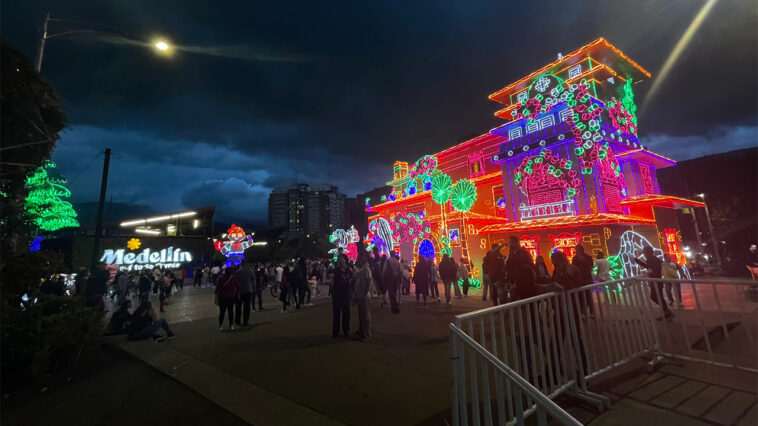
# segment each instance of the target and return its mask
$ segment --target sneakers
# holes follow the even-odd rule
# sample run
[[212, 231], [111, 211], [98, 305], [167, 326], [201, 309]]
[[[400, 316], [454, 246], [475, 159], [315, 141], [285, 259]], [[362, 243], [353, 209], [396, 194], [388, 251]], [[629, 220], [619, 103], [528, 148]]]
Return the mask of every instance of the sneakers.
[[168, 339], [173, 339], [175, 338], [175, 334], [172, 332], [171, 332], [165, 337]]
[[279, 313], [283, 314], [287, 313], [287, 311], [283, 309], [279, 311], [281, 312]]
[[224, 331], [224, 330], [223, 326], [219, 326], [218, 330], [220, 331]]
[[446, 304], [450, 305], [452, 303], [450, 302], [452, 301], [448, 300], [447, 299]]
[[155, 341], [159, 343], [167, 339], [167, 337], [165, 336], [159, 336], [161, 337], [154, 338], [154, 342]]
[[306, 304], [305, 305], [305, 306], [310, 307], [314, 306], [314, 304], [312, 303], [308, 303]]
[[234, 325], [231, 325], [229, 329], [230, 331], [234, 331], [235, 329]]

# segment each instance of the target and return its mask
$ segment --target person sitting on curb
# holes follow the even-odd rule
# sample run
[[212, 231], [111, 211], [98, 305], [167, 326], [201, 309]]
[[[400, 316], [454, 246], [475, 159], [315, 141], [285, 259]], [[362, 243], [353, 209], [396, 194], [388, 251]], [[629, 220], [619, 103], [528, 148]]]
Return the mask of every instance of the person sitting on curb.
[[130, 322], [132, 316], [129, 311], [131, 307], [131, 301], [128, 299], [122, 302], [118, 310], [113, 313], [105, 330], [105, 335], [118, 335], [127, 334], [130, 329]]
[[[165, 319], [158, 318], [157, 314], [152, 307], [150, 302], [144, 302], [138, 306], [131, 318], [128, 339], [131, 340], [145, 340], [151, 337], [156, 341], [160, 342], [166, 339], [172, 339], [174, 335]], [[166, 334], [163, 336], [156, 334], [162, 328]]]

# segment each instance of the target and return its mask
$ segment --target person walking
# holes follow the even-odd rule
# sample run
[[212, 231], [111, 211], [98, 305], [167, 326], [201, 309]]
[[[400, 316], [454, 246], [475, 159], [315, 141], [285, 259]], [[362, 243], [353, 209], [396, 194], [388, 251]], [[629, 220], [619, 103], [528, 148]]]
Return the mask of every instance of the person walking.
[[[644, 261], [634, 257], [635, 262], [647, 270], [647, 276], [650, 278], [662, 278], [662, 261], [655, 255], [652, 246], [645, 246], [643, 249]], [[671, 319], [675, 316], [670, 310], [665, 300], [662, 296], [662, 287], [661, 283], [651, 282], [647, 282], [650, 289], [650, 297], [652, 301], [660, 306], [664, 314], [665, 319]]]
[[664, 279], [675, 280], [674, 282], [664, 282], [664, 289], [665, 295], [668, 299], [668, 303], [672, 306], [676, 306], [683, 309], [681, 287], [681, 283], [677, 280], [680, 280], [683, 274], [682, 268], [672, 258], [668, 253], [663, 255], [663, 260], [661, 272]]
[[152, 283], [151, 277], [149, 275], [148, 271], [142, 270], [139, 276], [138, 283], [138, 288], [139, 300], [140, 304], [141, 304], [149, 300], [149, 295]]
[[231, 268], [226, 268], [223, 274], [219, 278], [216, 286], [215, 293], [218, 299], [219, 313], [219, 331], [223, 331], [223, 325], [224, 317], [228, 312], [229, 331], [234, 330], [234, 306], [236, 303], [240, 290], [238, 281], [234, 274], [232, 273]]
[[306, 276], [307, 270], [306, 259], [301, 257], [296, 264], [292, 272], [291, 281], [292, 288], [294, 289], [296, 298], [296, 309], [300, 310], [304, 303], [304, 299], [307, 288], [307, 280]]
[[402, 259], [401, 263], [403, 274], [402, 286], [401, 291], [402, 295], [410, 295], [410, 281], [411, 269], [409, 263]]
[[385, 292], [389, 294], [390, 304], [392, 313], [399, 313], [398, 300], [397, 300], [400, 283], [402, 276], [402, 268], [398, 260], [398, 256], [396, 253], [392, 253], [390, 257], [384, 261], [382, 276], [383, 289], [382, 290], [382, 297], [385, 298]]
[[750, 273], [753, 281], [758, 280], [758, 246], [755, 244], [751, 244], [747, 253], [746, 258], [746, 266]]
[[487, 270], [486, 259], [486, 253], [485, 258], [482, 263], [482, 290], [483, 288], [482, 296], [482, 300], [487, 301], [488, 291], [491, 287], [491, 281]]
[[254, 275], [248, 263], [243, 263], [233, 273], [238, 283], [239, 289], [239, 297], [236, 301], [235, 320], [236, 325], [245, 327], [249, 326], [250, 311], [251, 305], [251, 300], [254, 290]]
[[428, 309], [427, 298], [429, 294], [429, 287], [431, 280], [431, 272], [429, 264], [431, 261], [423, 256], [419, 256], [414, 270], [413, 279], [415, 288], [416, 300], [416, 306], [419, 307], [420, 298], [423, 297], [423, 307]]
[[337, 262], [337, 267], [334, 273], [334, 284], [332, 294], [332, 309], [333, 313], [332, 330], [332, 338], [338, 337], [340, 330], [340, 325], [344, 338], [348, 337], [350, 322], [350, 301], [349, 303], [352, 282], [352, 278], [347, 266], [344, 256], [339, 256]]
[[[584, 285], [593, 284], [593, 279], [592, 272], [595, 266], [593, 258], [585, 253], [585, 248], [581, 244], [576, 246], [576, 253], [571, 263], [579, 269], [582, 279], [582, 284]], [[593, 296], [593, 292], [587, 289], [584, 293], [585, 306], [587, 310], [586, 313], [591, 318], [595, 318], [595, 312]]]
[[372, 273], [366, 256], [360, 256], [358, 260], [358, 268], [353, 276], [354, 286], [354, 296], [358, 313], [359, 321], [358, 335], [363, 342], [368, 341], [371, 337], [372, 333], [371, 326], [370, 297], [370, 292], [373, 285]]
[[439, 267], [439, 274], [443, 282], [445, 298], [447, 304], [451, 304], [451, 284], [455, 289], [455, 294], [459, 299], [461, 296], [457, 283], [457, 266], [448, 253], [444, 254]]
[[462, 283], [462, 288], [463, 296], [467, 296], [469, 291], [470, 283], [470, 277], [468, 269], [464, 263], [464, 260], [461, 256], [458, 266], [458, 275]]
[[505, 296], [498, 293], [505, 293], [505, 278], [506, 274], [505, 267], [505, 262], [500, 251], [500, 245], [495, 242], [485, 257], [484, 263], [490, 283], [490, 296], [495, 307], [500, 303], [500, 297]]

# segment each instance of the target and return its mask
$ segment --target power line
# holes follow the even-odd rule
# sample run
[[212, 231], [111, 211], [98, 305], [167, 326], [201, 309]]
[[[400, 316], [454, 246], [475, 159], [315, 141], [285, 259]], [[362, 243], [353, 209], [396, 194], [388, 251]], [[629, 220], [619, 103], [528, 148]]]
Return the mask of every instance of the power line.
[[97, 160], [102, 153], [103, 152], [98, 152], [96, 155], [72, 180], [68, 182], [68, 186], [70, 187], [92, 164], [96, 160]]

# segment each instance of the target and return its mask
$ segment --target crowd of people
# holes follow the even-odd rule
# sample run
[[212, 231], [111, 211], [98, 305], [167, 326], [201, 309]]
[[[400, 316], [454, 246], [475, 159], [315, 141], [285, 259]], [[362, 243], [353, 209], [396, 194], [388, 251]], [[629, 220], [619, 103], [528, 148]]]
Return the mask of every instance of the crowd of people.
[[[381, 309], [388, 305], [391, 313], [399, 313], [405, 296], [415, 294], [416, 307], [427, 309], [429, 302], [451, 304], [454, 297], [459, 299], [468, 295], [471, 277], [469, 271], [474, 266], [461, 259], [457, 262], [450, 254], [444, 254], [438, 266], [434, 260], [420, 255], [413, 267], [396, 253], [384, 254], [375, 249], [371, 252], [361, 251], [356, 261], [351, 261], [341, 250], [335, 261], [303, 258], [289, 261], [264, 263], [247, 261], [235, 266], [208, 265], [195, 267], [192, 280], [194, 287], [214, 287], [215, 302], [219, 309], [218, 328], [223, 331], [225, 319], [229, 330], [250, 325], [251, 313], [263, 310], [263, 292], [268, 289], [281, 303], [281, 314], [313, 305], [311, 299], [320, 293], [319, 287], [326, 284], [332, 303], [332, 338], [347, 337], [350, 332], [351, 307], [355, 307], [358, 317], [357, 337], [364, 341], [371, 339], [371, 298], [378, 298]], [[48, 280], [42, 287], [42, 293], [61, 295], [67, 293], [82, 297], [88, 306], [104, 309], [104, 300], [107, 296], [119, 307], [112, 315], [108, 325], [108, 333], [127, 334], [130, 339], [140, 340], [152, 337], [159, 341], [174, 336], [166, 322], [158, 317], [158, 311], [164, 313], [172, 294], [183, 291], [186, 271], [159, 268], [117, 272], [113, 280], [101, 264], [92, 273], [80, 268], [73, 286], [67, 289], [63, 276]], [[508, 242], [507, 257], [499, 244], [493, 244], [482, 261], [482, 300], [490, 300], [494, 305], [530, 297], [554, 288], [541, 289], [540, 285], [556, 284], [566, 290], [593, 283], [611, 281], [611, 265], [601, 251], [593, 259], [580, 244], [575, 249], [575, 256], [570, 261], [564, 252], [554, 251], [551, 255], [553, 269], [551, 273], [542, 255], [534, 257], [513, 236]], [[655, 256], [651, 247], [645, 247], [643, 259], [635, 259], [651, 278], [678, 278], [682, 268], [667, 254], [662, 260]], [[650, 298], [661, 307], [666, 318], [674, 317], [668, 306], [682, 305], [680, 284], [651, 284]], [[582, 303], [580, 314], [591, 318], [595, 315], [593, 303]], [[151, 303], [151, 293], [160, 303], [157, 313]], [[132, 300], [140, 300], [137, 309], [130, 314]], [[584, 300], [593, 300], [589, 293]]]

